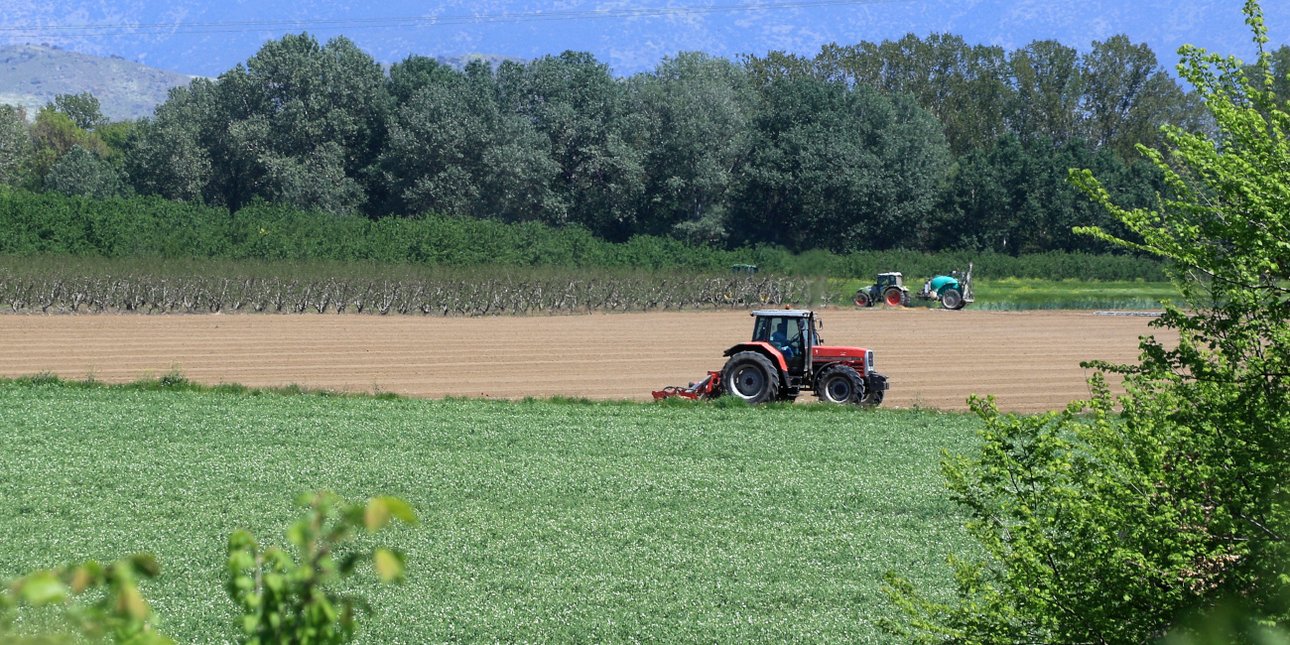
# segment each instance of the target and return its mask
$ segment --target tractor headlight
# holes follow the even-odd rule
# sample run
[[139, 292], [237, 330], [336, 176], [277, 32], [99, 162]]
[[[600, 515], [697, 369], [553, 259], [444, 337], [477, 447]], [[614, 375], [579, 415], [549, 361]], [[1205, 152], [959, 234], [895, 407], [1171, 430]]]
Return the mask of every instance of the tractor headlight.
[[872, 371], [874, 366], [874, 352], [871, 350], [866, 353], [866, 371]]

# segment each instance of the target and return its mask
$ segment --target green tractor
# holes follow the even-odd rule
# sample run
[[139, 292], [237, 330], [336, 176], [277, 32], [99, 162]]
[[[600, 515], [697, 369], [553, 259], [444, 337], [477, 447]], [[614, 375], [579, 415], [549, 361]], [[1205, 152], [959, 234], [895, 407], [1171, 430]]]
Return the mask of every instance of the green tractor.
[[968, 270], [960, 277], [959, 271], [953, 271], [948, 275], [937, 275], [928, 280], [918, 294], [919, 299], [940, 301], [942, 308], [949, 310], [958, 310], [975, 301], [971, 283], [973, 264], [969, 263]]
[[853, 297], [853, 303], [858, 307], [872, 307], [880, 301], [892, 307], [907, 306], [910, 300], [908, 289], [904, 286], [902, 272], [887, 272], [878, 274], [876, 283], [862, 288], [856, 291]]
[[[921, 291], [914, 295], [922, 300], [934, 300], [939, 302], [944, 309], [957, 310], [975, 301], [971, 283], [972, 263], [969, 263], [968, 270], [960, 277], [959, 271], [953, 271], [948, 275], [935, 275], [925, 283]], [[903, 282], [903, 274], [899, 272], [878, 273], [876, 283], [857, 290], [853, 297], [853, 303], [858, 307], [871, 307], [880, 302], [892, 307], [908, 306], [910, 302], [910, 294]]]

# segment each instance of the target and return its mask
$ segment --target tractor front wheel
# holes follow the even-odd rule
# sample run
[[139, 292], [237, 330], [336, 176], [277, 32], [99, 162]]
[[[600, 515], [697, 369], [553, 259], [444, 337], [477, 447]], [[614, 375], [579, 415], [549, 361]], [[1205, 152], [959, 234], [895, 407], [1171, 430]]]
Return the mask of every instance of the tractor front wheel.
[[944, 309], [951, 310], [957, 310], [963, 308], [964, 304], [962, 293], [956, 289], [950, 288], [944, 291], [941, 296], [941, 304]]
[[744, 351], [732, 355], [722, 370], [722, 380], [725, 392], [753, 404], [772, 401], [778, 398], [779, 390], [779, 374], [768, 358], [761, 354], [753, 351]]
[[853, 299], [855, 306], [862, 308], [872, 306], [873, 303], [867, 290], [862, 289], [856, 292]]
[[823, 369], [816, 380], [815, 387], [817, 397], [824, 402], [838, 404], [860, 404], [865, 396], [865, 387], [863, 379], [854, 368], [843, 365], [834, 365]]
[[883, 401], [885, 396], [885, 392], [881, 390], [876, 390], [869, 393], [861, 402], [862, 403], [867, 406], [876, 407], [880, 405]]
[[888, 306], [895, 307], [900, 307], [908, 304], [908, 297], [906, 293], [900, 289], [896, 288], [892, 288], [883, 293], [884, 301]]

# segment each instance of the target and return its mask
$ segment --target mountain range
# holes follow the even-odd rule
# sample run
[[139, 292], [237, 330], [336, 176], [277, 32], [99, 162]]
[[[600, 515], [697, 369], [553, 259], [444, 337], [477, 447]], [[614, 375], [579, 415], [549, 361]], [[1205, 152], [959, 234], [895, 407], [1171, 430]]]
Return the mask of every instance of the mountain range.
[[[8, 0], [0, 6], [0, 83], [0, 102], [40, 105], [59, 92], [94, 91], [114, 118], [148, 111], [147, 104], [164, 98], [164, 88], [185, 82], [193, 75], [214, 76], [251, 57], [265, 41], [305, 30], [323, 40], [342, 34], [386, 65], [414, 54], [445, 58], [479, 55], [524, 59], [570, 50], [589, 51], [621, 76], [651, 69], [663, 58], [684, 51], [702, 51], [719, 56], [760, 55], [776, 50], [811, 56], [824, 44], [897, 39], [906, 34], [954, 33], [971, 43], [1016, 48], [1035, 40], [1052, 39], [1086, 51], [1094, 41], [1122, 33], [1151, 46], [1166, 69], [1175, 65], [1177, 48], [1184, 42], [1249, 59], [1255, 52], [1238, 2], [1231, 0], [809, 0], [650, 0], [564, 0], [556, 3], [521, 0], [450, 0], [434, 3], [392, 0], [377, 4], [328, 1], [304, 3], [275, 0], [234, 0], [218, 3], [178, 0], [162, 3], [133, 0], [74, 2], [63, 0]], [[1290, 35], [1290, 0], [1263, 1], [1274, 48]], [[75, 55], [106, 57], [109, 63], [80, 71]], [[134, 97], [108, 100], [113, 91]]]
[[41, 107], [49, 103], [56, 95], [89, 92], [99, 99], [103, 115], [113, 120], [130, 119], [150, 115], [154, 107], [165, 99], [170, 88], [188, 83], [191, 76], [154, 68], [117, 57], [94, 56], [45, 46], [13, 45], [0, 47], [0, 103], [24, 108], [30, 118]]

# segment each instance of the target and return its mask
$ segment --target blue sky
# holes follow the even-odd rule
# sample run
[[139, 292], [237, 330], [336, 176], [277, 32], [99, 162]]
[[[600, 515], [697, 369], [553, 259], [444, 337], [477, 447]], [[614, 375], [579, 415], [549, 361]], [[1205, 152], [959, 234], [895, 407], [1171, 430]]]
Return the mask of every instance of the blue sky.
[[[1012, 49], [1038, 39], [1055, 39], [1085, 51], [1092, 42], [1120, 33], [1150, 45], [1168, 68], [1174, 65], [1177, 46], [1188, 43], [1248, 58], [1254, 54], [1237, 0], [732, 0], [631, 2], [566, 0], [557, 2], [458, 0], [433, 3], [393, 0], [378, 3], [235, 0], [219, 3], [179, 0], [162, 3], [131, 0], [76, 2], [40, 0], [5, 0], [0, 5], [0, 43], [46, 43], [81, 52], [116, 56], [190, 74], [215, 75], [250, 57], [265, 40], [306, 30], [323, 40], [344, 34], [383, 63], [396, 62], [411, 54], [435, 56], [485, 54], [530, 58], [570, 49], [590, 52], [620, 75], [649, 70], [663, 57], [692, 49], [726, 57], [780, 50], [811, 56], [824, 44], [895, 39], [907, 34], [956, 33], [973, 43], [994, 44]], [[1263, 6], [1275, 46], [1290, 41], [1290, 0], [1264, 0]]]

